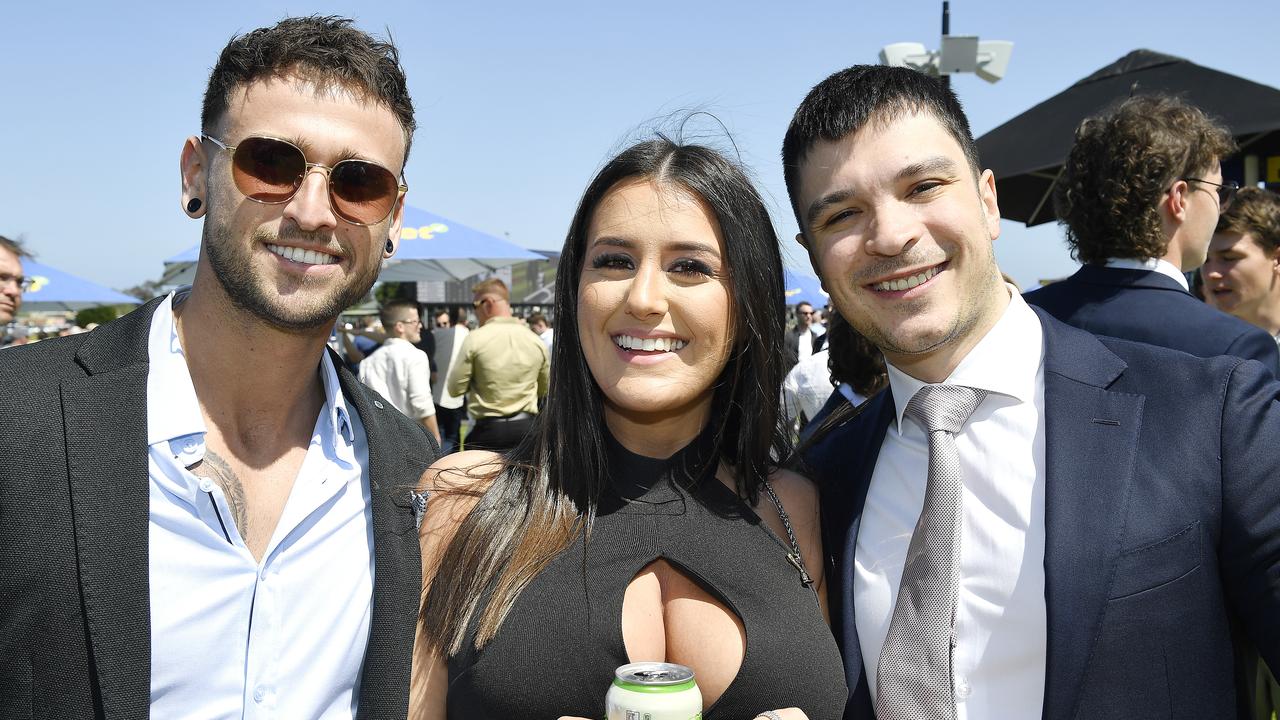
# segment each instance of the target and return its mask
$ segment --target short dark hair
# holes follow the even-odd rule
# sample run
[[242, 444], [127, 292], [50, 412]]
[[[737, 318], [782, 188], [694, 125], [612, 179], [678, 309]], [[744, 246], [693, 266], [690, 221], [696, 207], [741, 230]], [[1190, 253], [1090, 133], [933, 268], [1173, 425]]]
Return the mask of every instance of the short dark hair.
[[907, 68], [872, 65], [857, 65], [832, 74], [811, 90], [795, 112], [783, 141], [782, 156], [785, 182], [800, 230], [807, 234], [808, 230], [799, 205], [799, 179], [801, 166], [808, 153], [818, 141], [837, 142], [857, 132], [869, 123], [887, 124], [907, 114], [926, 112], [934, 116], [960, 146], [976, 178], [981, 172], [978, 153], [966, 116], [955, 94], [936, 79]]
[[259, 80], [297, 75], [323, 86], [338, 86], [379, 101], [395, 114], [404, 132], [406, 162], [416, 124], [413, 107], [396, 47], [389, 41], [383, 42], [352, 26], [353, 20], [341, 16], [314, 16], [286, 18], [275, 25], [233, 37], [221, 53], [210, 75], [204, 98], [201, 119], [203, 132], [210, 133], [228, 110], [232, 94], [239, 87]]
[[1265, 189], [1253, 187], [1247, 187], [1239, 190], [1229, 206], [1220, 216], [1215, 233], [1233, 233], [1250, 236], [1269, 254], [1280, 248], [1280, 195]]
[[527, 319], [528, 324], [532, 325], [540, 323], [546, 325], [550, 325], [545, 316], [539, 312], [534, 312], [529, 315]]
[[0, 248], [8, 251], [20, 258], [25, 257], [30, 257], [30, 253], [16, 240], [0, 235]]
[[1081, 122], [1054, 193], [1055, 208], [1061, 224], [1066, 225], [1068, 245], [1074, 258], [1086, 264], [1100, 264], [1111, 258], [1157, 259], [1167, 251], [1168, 238], [1164, 237], [1159, 210], [1161, 197], [1177, 180], [1202, 173], [1236, 149], [1230, 132], [1193, 105], [1172, 96], [1154, 94], [1130, 97], [1113, 108]]
[[754, 505], [767, 475], [791, 456], [789, 430], [782, 427], [779, 397], [785, 370], [781, 349], [785, 325], [783, 274], [779, 243], [766, 207], [744, 171], [714, 149], [659, 138], [634, 145], [608, 162], [588, 185], [570, 225], [557, 269], [554, 310], [560, 333], [552, 348], [550, 391], [529, 435], [505, 459], [504, 475], [490, 485], [462, 525], [442, 558], [421, 613], [429, 646], [453, 654], [461, 648], [474, 614], [478, 614], [475, 645], [481, 647], [494, 635], [528, 581], [588, 527], [608, 486], [603, 395], [583, 355], [578, 334], [578, 286], [584, 265], [588, 227], [601, 201], [622, 182], [638, 179], [686, 191], [704, 200], [719, 225], [724, 242], [735, 331], [731, 356], [715, 386], [708, 429], [713, 447], [711, 461], [731, 467], [738, 493]]
[[384, 330], [390, 332], [390, 327], [400, 320], [400, 316], [404, 310], [411, 310], [417, 316], [419, 309], [417, 303], [411, 300], [406, 300], [402, 299], [389, 301], [380, 308], [379, 314]]

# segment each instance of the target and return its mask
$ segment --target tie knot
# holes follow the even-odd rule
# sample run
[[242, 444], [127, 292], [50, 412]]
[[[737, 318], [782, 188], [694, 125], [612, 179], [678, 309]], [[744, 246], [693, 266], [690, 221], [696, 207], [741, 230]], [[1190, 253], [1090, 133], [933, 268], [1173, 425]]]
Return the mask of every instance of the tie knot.
[[958, 432], [986, 395], [988, 391], [959, 385], [925, 385], [909, 401], [904, 413], [921, 424], [928, 433], [944, 431], [954, 435]]

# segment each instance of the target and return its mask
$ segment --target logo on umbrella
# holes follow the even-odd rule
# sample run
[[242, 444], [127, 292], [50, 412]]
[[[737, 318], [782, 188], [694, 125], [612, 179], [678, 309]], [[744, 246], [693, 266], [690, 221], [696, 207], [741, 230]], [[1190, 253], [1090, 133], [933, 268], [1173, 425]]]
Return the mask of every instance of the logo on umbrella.
[[402, 229], [401, 236], [402, 240], [411, 240], [415, 239], [430, 240], [437, 234], [442, 234], [449, 231], [449, 227], [442, 223], [431, 223], [433, 224], [416, 227], [406, 227]]

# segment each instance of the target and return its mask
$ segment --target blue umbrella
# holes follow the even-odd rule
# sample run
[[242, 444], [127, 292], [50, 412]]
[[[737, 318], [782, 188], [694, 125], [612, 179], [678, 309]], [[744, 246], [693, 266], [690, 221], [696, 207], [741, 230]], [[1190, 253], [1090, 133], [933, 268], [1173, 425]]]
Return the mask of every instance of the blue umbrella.
[[401, 242], [394, 257], [386, 262], [379, 279], [383, 281], [433, 281], [462, 279], [528, 260], [545, 260], [543, 256], [507, 241], [417, 208], [406, 206], [401, 234]]
[[810, 276], [801, 274], [787, 268], [784, 272], [784, 292], [787, 305], [796, 305], [802, 302], [806, 302], [821, 309], [828, 304], [828, 294], [822, 290], [820, 281]]
[[104, 305], [141, 304], [138, 299], [74, 276], [27, 258], [22, 261], [24, 275], [33, 281], [31, 287], [24, 292], [22, 310], [27, 311], [76, 310]]
[[[379, 279], [383, 281], [404, 282], [458, 280], [529, 260], [545, 260], [545, 256], [532, 252], [512, 243], [418, 208], [405, 206], [401, 235], [401, 243], [394, 256], [385, 263]], [[160, 284], [188, 284], [193, 280], [200, 249], [196, 246], [165, 260], [165, 273]]]

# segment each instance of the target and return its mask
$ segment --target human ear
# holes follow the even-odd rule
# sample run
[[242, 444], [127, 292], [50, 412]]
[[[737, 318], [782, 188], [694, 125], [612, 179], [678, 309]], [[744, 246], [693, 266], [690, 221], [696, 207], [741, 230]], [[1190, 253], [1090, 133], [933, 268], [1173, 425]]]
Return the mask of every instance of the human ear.
[[186, 139], [182, 148], [180, 158], [181, 192], [181, 204], [188, 217], [199, 218], [203, 216], [208, 206], [208, 192], [206, 166], [207, 160], [201, 139], [197, 136], [191, 136]]

